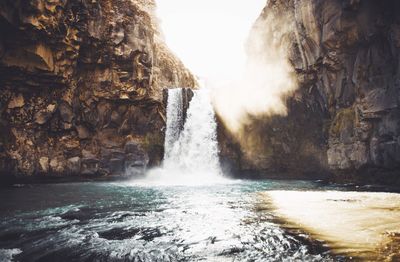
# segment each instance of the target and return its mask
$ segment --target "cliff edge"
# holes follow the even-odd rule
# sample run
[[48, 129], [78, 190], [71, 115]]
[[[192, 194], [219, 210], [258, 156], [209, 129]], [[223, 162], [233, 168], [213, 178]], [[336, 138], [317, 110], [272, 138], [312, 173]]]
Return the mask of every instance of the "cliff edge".
[[24, 177], [42, 177], [83, 175], [91, 177], [114, 175], [139, 174], [146, 166], [156, 165], [162, 160], [165, 122], [165, 106], [163, 102], [162, 88], [177, 86], [193, 87], [197, 84], [194, 77], [165, 45], [160, 34], [154, 13], [155, 5], [153, 1], [128, 0], [121, 1], [109, 0], [83, 0], [77, 1], [63, 0], [15, 1], [5, 0], [0, 3], [0, 116], [0, 172], [3, 179], [11, 176]]

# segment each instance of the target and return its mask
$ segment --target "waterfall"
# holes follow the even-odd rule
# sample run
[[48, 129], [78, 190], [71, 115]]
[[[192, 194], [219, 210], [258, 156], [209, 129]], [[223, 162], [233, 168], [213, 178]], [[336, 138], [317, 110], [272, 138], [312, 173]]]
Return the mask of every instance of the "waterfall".
[[165, 142], [164, 168], [168, 170], [172, 170], [176, 172], [212, 174], [220, 174], [221, 170], [219, 165], [217, 135], [217, 125], [215, 119], [215, 113], [210, 101], [210, 95], [207, 89], [195, 90], [187, 112], [187, 117], [182, 131], [178, 129], [181, 125], [183, 108], [181, 88], [174, 90], [169, 90], [169, 94], [167, 109], [167, 126]]
[[184, 110], [183, 106], [182, 89], [178, 88], [168, 90], [167, 111], [167, 119], [165, 139], [164, 148], [164, 159], [170, 159], [172, 154], [172, 150], [175, 143], [178, 139], [181, 131], [182, 122], [184, 121], [183, 116], [183, 110]]
[[186, 114], [184, 113], [185, 101], [183, 97], [183, 89], [177, 88], [168, 90], [167, 111], [167, 118], [165, 138], [165, 151], [163, 164], [161, 168], [154, 169], [149, 171], [143, 183], [145, 185], [157, 184], [164, 185], [189, 185], [212, 184], [221, 182], [226, 184], [227, 180], [222, 175], [218, 156], [217, 125], [214, 110], [210, 100], [210, 95], [208, 89], [193, 90], [194, 94], [189, 104]]

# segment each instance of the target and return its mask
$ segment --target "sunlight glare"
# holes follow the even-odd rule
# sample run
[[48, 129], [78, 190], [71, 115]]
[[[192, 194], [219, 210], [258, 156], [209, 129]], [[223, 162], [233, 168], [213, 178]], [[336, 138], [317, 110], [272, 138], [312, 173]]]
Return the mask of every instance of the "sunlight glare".
[[231, 80], [240, 75], [243, 70], [246, 58], [244, 45], [253, 24], [261, 12], [266, 3], [266, 0], [238, 0], [234, 1], [226, 0], [159, 0], [157, 3], [157, 14], [161, 21], [161, 27], [168, 45], [194, 74], [212, 81], [223, 81], [227, 79]]

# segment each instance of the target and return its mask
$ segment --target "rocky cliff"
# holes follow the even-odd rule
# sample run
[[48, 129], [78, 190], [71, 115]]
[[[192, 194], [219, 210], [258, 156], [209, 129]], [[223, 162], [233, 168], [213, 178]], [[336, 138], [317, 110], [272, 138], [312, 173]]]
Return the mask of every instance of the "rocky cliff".
[[[400, 73], [399, 69], [400, 47], [400, 2], [395, 0], [378, 1], [374, 0], [270, 0], [255, 24], [250, 37], [250, 43], [254, 37], [262, 40], [249, 51], [249, 60], [258, 59], [262, 51], [253, 48], [269, 49], [279, 46], [285, 48], [285, 55], [291, 66], [298, 87], [296, 91], [282, 97], [288, 109], [286, 116], [250, 116], [251, 120], [243, 128], [241, 165], [243, 170], [256, 170], [271, 174], [286, 171], [296, 176], [313, 174], [319, 176], [323, 174], [333, 175], [341, 180], [356, 179], [366, 182], [400, 183]], [[267, 60], [272, 57], [263, 57]]]
[[161, 39], [154, 13], [155, 4], [151, 1], [133, 0], [116, 1], [112, 0], [43, 0], [17, 1], [5, 0], [0, 3], [0, 173], [3, 178], [11, 175], [24, 176], [61, 176], [84, 175], [93, 176], [131, 174], [139, 173], [148, 165], [158, 164], [162, 159], [165, 121], [165, 107], [163, 103], [162, 88], [172, 86], [194, 87], [197, 81], [176, 57], [170, 52]]

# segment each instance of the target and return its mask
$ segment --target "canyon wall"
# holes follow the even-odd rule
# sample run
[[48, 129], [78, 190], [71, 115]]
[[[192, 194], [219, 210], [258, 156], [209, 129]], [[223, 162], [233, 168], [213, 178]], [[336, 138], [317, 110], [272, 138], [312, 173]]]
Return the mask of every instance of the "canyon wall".
[[16, 1], [5, 0], [0, 3], [0, 92], [0, 172], [3, 179], [13, 176], [22, 177], [45, 177], [82, 175], [94, 177], [112, 175], [134, 175], [141, 172], [147, 165], [157, 165], [162, 160], [165, 122], [165, 106], [163, 102], [162, 88], [179, 86], [194, 87], [197, 81], [184, 66], [168, 49], [163, 42], [154, 13], [155, 5], [152, 1], [130, 0], [119, 1], [115, 0], [58, 0], [54, 1], [44, 0]]
[[357, 180], [365, 182], [400, 183], [400, 73], [399, 69], [400, 47], [400, 2], [395, 0], [378, 1], [374, 0], [270, 0], [255, 24], [249, 39], [249, 61], [262, 58], [268, 61], [272, 57], [264, 54], [263, 50], [279, 47], [285, 49], [286, 58], [291, 65], [293, 77], [297, 83], [297, 90], [281, 97], [287, 107], [287, 114], [279, 116], [263, 115], [249, 115], [249, 121], [243, 126], [239, 139], [243, 151], [235, 157], [240, 158], [241, 170], [253, 170], [269, 174], [286, 172], [296, 177], [306, 176], [315, 177], [326, 175], [339, 180]]

